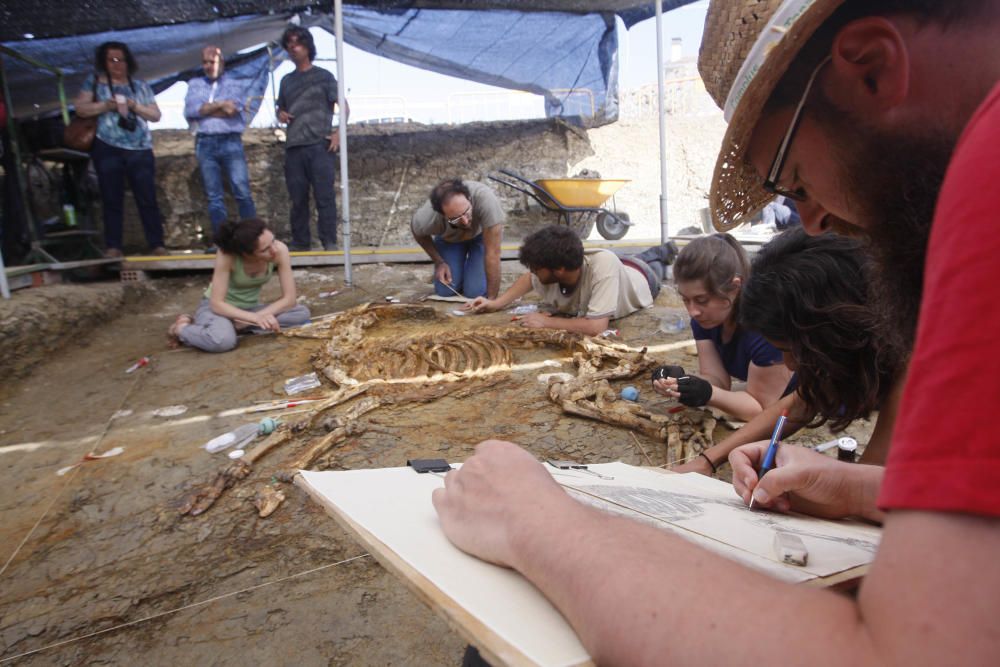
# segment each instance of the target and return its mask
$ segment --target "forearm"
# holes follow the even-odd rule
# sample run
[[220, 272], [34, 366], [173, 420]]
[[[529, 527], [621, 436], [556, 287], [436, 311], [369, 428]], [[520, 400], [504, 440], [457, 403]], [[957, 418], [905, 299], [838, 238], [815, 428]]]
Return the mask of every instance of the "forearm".
[[238, 308], [224, 301], [215, 300], [211, 300], [210, 303], [212, 311], [214, 314], [234, 320], [240, 320], [249, 323], [254, 322], [255, 313]]
[[485, 260], [485, 268], [487, 287], [487, 292], [486, 296], [491, 299], [495, 299], [499, 292], [501, 275], [500, 264], [500, 254], [498, 249], [496, 253], [488, 253]]
[[436, 265], [444, 263], [444, 260], [438, 251], [430, 236], [420, 236], [414, 235], [414, 238], [420, 247], [424, 250], [434, 263]]
[[158, 106], [155, 102], [148, 104], [143, 104], [135, 103], [132, 107], [132, 111], [138, 116], [150, 122], [158, 122], [162, 115]]
[[554, 328], [582, 334], [590, 336], [595, 336], [608, 329], [608, 318], [590, 319], [580, 317], [576, 318], [570, 318], [551, 316], [547, 316], [547, 328]]
[[496, 299], [492, 301], [496, 310], [502, 309], [514, 301], [529, 293], [532, 289], [531, 278], [531, 273], [524, 273], [506, 290]]
[[211, 102], [206, 102], [198, 108], [198, 115], [203, 117], [212, 115], [221, 109], [222, 104], [217, 102], [209, 103]]
[[100, 101], [78, 102], [74, 105], [76, 115], [82, 118], [90, 118], [98, 116], [111, 110], [108, 101]]
[[878, 497], [885, 471], [884, 467], [878, 465], [848, 464], [853, 466], [852, 474], [847, 479], [849, 486], [844, 490], [850, 507], [850, 515], [865, 519], [877, 523], [884, 523], [886, 513], [879, 509], [877, 503]]
[[742, 421], [750, 421], [762, 412], [762, 405], [751, 395], [744, 391], [731, 391], [714, 386], [708, 405], [716, 408]]
[[[769, 438], [773, 431], [776, 422], [782, 411], [787, 409], [793, 415], [792, 409], [798, 401], [794, 393], [781, 399], [763, 410], [751, 419], [742, 427], [718, 443], [703, 451], [716, 466], [727, 461], [729, 453], [740, 446]], [[802, 427], [804, 422], [795, 421], [790, 417], [785, 426], [783, 432], [787, 436], [792, 434]]]
[[[853, 601], [829, 593], [777, 582], [697, 547], [661, 530], [586, 508], [568, 498], [535, 519], [520, 522], [521, 529], [512, 537], [515, 567], [537, 586], [569, 620], [597, 664], [659, 665], [664, 664], [828, 664], [846, 659], [853, 664], [863, 664], [849, 655], [866, 647]], [[662, 563], [671, 563], [671, 576], [663, 576]]]
[[258, 313], [277, 315], [290, 309], [296, 305], [296, 297], [293, 295], [289, 296], [284, 296], [262, 308]]

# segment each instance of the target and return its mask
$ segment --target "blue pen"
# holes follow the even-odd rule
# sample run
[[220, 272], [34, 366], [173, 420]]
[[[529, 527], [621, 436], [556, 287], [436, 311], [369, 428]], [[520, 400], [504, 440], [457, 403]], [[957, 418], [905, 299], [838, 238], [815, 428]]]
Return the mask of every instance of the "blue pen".
[[[777, 421], [767, 450], [762, 464], [758, 473], [758, 479], [762, 479], [766, 473], [775, 467], [775, 460], [783, 428], [787, 418], [788, 413], [787, 409], [783, 410]], [[751, 495], [751, 500], [748, 507], [752, 510], [754, 499]]]

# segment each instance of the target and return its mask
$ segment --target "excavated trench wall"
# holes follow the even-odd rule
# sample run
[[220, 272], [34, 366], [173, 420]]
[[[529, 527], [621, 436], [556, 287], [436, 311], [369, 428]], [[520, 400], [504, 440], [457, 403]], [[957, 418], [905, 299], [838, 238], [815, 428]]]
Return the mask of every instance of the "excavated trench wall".
[[[353, 241], [355, 245], [391, 245], [412, 243], [408, 225], [411, 215], [438, 181], [452, 176], [486, 181], [486, 175], [504, 167], [532, 178], [567, 175], [569, 167], [593, 153], [585, 132], [554, 119], [497, 123], [474, 123], [456, 126], [387, 125], [350, 128], [349, 151], [350, 201]], [[199, 248], [205, 246], [204, 234], [209, 227], [205, 197], [190, 134], [183, 131], [154, 131], [154, 148], [157, 158], [157, 192], [165, 220], [167, 245], [172, 248]], [[248, 130], [244, 140], [257, 214], [270, 222], [280, 238], [288, 238], [288, 199], [284, 179], [284, 146], [271, 130]], [[496, 188], [511, 216], [511, 232], [520, 237], [519, 221], [530, 227], [555, 220], [529, 210], [527, 198], [501, 186]], [[126, 244], [140, 249], [144, 244], [135, 204], [126, 196]], [[236, 213], [234, 202], [226, 196], [231, 215]], [[338, 216], [341, 203], [338, 180]]]

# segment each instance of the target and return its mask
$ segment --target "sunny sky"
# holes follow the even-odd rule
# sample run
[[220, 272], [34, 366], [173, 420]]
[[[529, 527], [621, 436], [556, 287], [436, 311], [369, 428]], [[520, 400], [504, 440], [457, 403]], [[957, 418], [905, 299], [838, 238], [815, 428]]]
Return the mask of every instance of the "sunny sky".
[[[374, 118], [406, 117], [422, 123], [441, 123], [543, 116], [542, 97], [484, 85], [415, 68], [345, 45], [346, 92], [352, 107], [352, 121]], [[620, 87], [623, 91], [656, 82], [655, 19], [649, 19], [626, 31], [619, 23], [620, 67]], [[664, 46], [668, 54], [671, 38], [681, 38], [684, 57], [697, 56], [708, 0], [702, 0], [664, 14]], [[154, 129], [186, 128], [181, 109], [187, 85], [180, 82], [157, 97], [164, 114], [163, 121], [153, 125]], [[313, 29], [318, 51], [318, 65], [336, 71], [334, 37], [323, 30]], [[273, 119], [265, 104], [253, 125], [260, 127], [270, 127]], [[276, 81], [292, 69], [291, 63], [284, 63], [275, 72]]]

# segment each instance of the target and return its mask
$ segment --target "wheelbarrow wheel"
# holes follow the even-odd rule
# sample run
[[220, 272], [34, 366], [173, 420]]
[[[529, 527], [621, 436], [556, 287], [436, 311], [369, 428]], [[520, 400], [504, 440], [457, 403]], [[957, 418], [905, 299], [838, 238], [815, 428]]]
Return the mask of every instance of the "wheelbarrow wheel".
[[608, 240], [617, 240], [623, 238], [630, 227], [626, 224], [630, 219], [627, 213], [612, 214], [607, 212], [602, 212], [597, 216], [596, 225], [597, 229], [601, 236]]

